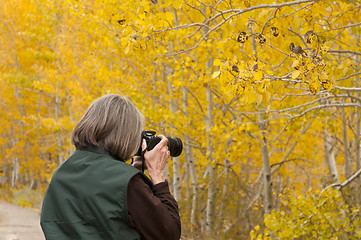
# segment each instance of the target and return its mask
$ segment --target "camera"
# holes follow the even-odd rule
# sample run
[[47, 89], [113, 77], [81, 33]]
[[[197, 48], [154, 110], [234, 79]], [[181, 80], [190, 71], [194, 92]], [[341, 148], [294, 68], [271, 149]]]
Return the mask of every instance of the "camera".
[[[178, 157], [182, 152], [183, 148], [182, 140], [176, 137], [165, 137], [169, 140], [167, 145], [170, 152], [170, 156], [174, 157]], [[154, 131], [146, 130], [142, 132], [142, 135], [141, 144], [144, 138], [147, 144], [147, 151], [149, 151], [153, 149], [161, 140], [159, 137], [155, 136], [156, 132]], [[136, 155], [140, 157], [142, 150], [142, 143]]]

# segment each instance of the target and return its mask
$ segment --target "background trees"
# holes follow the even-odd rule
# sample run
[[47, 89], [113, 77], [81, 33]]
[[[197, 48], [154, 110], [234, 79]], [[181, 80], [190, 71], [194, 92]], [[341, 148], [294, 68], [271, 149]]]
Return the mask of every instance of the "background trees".
[[[296, 222], [292, 215], [301, 213], [313, 223], [312, 216], [317, 214], [329, 237], [359, 235], [359, 196], [360, 142], [360, 3], [349, 1], [287, 1], [279, 3], [270, 1], [198, 1], [194, 0], [121, 2], [115, 1], [31, 0], [5, 1], [1, 6], [1, 68], [1, 131], [0, 140], [2, 157], [1, 166], [11, 189], [27, 187], [41, 191], [45, 189], [54, 169], [71, 154], [73, 148], [69, 141], [70, 131], [91, 101], [103, 94], [112, 92], [128, 95], [147, 118], [147, 127], [169, 135], [181, 137], [185, 142], [184, 154], [169, 164], [169, 178], [173, 187], [172, 191], [180, 203], [185, 239], [228, 239], [265, 238], [269, 235], [287, 238], [287, 233], [296, 236], [325, 236], [313, 228], [306, 228], [307, 233], [288, 232], [283, 235], [279, 231]], [[340, 227], [332, 223], [341, 208], [351, 227], [342, 233], [326, 230]], [[314, 196], [330, 185], [341, 186], [338, 191], [323, 191], [319, 198], [328, 203], [327, 208], [319, 208]], [[318, 209], [317, 213], [304, 211], [313, 204]]]

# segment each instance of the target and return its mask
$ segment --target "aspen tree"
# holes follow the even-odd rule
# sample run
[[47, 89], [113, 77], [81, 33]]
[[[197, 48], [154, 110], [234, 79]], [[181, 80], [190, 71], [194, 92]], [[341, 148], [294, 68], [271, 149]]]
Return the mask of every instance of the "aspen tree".
[[215, 186], [216, 170], [213, 161], [214, 161], [213, 150], [213, 146], [211, 133], [211, 129], [213, 125], [213, 96], [211, 90], [207, 85], [206, 89], [207, 97], [207, 117], [206, 122], [207, 144], [207, 157], [208, 165], [207, 169], [208, 175], [208, 193], [207, 197], [206, 220], [206, 235], [210, 237], [213, 235], [214, 226], [215, 210], [215, 197], [216, 193]]
[[339, 182], [339, 177], [334, 153], [333, 148], [332, 140], [328, 133], [326, 129], [324, 129], [324, 137], [325, 155], [325, 160], [328, 167], [329, 172], [330, 176], [332, 182]]
[[345, 110], [345, 108], [342, 108], [342, 125], [343, 139], [344, 151], [345, 169], [345, 174], [346, 178], [350, 177], [352, 175], [353, 169], [351, 156], [349, 156], [349, 151], [347, 131], [347, 120]]
[[[193, 151], [191, 145], [190, 137], [186, 134], [184, 137], [184, 153], [185, 159], [187, 163], [189, 173], [191, 180], [192, 192], [192, 196], [191, 213], [190, 220], [191, 228], [192, 232], [193, 232], [196, 221], [197, 208], [198, 202], [199, 188], [195, 163], [195, 159], [193, 155]], [[186, 119], [189, 121], [188, 100], [188, 92], [187, 88], [184, 86], [182, 87], [183, 97], [183, 108]], [[191, 124], [188, 121], [187, 125]]]

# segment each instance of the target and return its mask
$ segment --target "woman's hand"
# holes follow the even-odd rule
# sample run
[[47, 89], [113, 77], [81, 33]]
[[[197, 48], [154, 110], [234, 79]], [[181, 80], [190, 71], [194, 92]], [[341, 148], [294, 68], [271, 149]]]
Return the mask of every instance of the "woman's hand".
[[[153, 184], [156, 184], [165, 181], [164, 172], [165, 167], [168, 162], [170, 155], [170, 153], [167, 146], [168, 140], [165, 136], [161, 135], [157, 135], [161, 140], [151, 151], [147, 151], [144, 155], [146, 167], [147, 167], [150, 178], [151, 177]], [[146, 145], [145, 141], [143, 139], [142, 148], [143, 149], [145, 149]]]

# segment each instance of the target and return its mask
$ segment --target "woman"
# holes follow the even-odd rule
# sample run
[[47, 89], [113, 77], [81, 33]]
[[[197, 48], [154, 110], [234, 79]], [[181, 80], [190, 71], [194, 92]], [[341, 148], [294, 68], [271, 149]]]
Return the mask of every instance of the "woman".
[[[132, 166], [124, 162], [133, 157], [139, 148], [141, 136], [144, 126], [144, 117], [132, 103], [120, 95], [110, 94], [102, 97], [94, 101], [74, 128], [72, 141], [76, 148], [75, 152], [62, 164], [55, 171], [44, 198], [41, 214], [41, 225], [46, 239], [60, 240], [65, 239], [106, 240], [117, 239], [121, 240], [134, 239], [142, 239], [171, 240], [180, 238], [181, 226], [177, 203], [170, 193], [168, 184], [165, 179], [163, 171], [168, 161], [170, 154], [167, 147], [167, 138], [159, 134], [161, 141], [150, 151], [145, 152], [144, 157], [146, 166], [151, 180], [139, 170], [141, 157], [136, 157]], [[142, 149], [146, 149], [146, 144], [143, 139]]]

